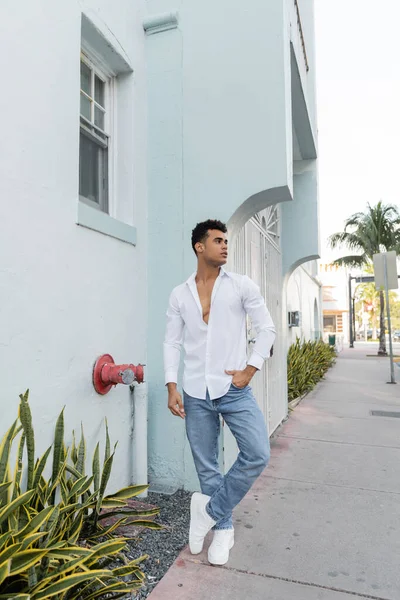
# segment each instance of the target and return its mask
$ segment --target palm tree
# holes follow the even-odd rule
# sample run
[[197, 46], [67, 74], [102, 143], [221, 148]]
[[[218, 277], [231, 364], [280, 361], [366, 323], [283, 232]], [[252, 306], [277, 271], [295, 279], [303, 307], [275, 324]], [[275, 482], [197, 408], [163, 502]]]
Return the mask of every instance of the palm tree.
[[[364, 268], [372, 265], [374, 254], [394, 250], [400, 254], [400, 213], [397, 207], [393, 205], [386, 205], [379, 201], [374, 207], [368, 204], [366, 212], [358, 212], [346, 220], [344, 231], [330, 235], [329, 242], [332, 249], [344, 247], [355, 254], [345, 256], [335, 260], [333, 264], [340, 266]], [[385, 305], [384, 292], [380, 290], [380, 334], [378, 355], [386, 355], [385, 321], [384, 312]]]
[[[376, 289], [374, 282], [369, 282], [367, 283], [361, 283], [356, 286], [355, 294], [358, 298], [358, 302], [362, 313], [362, 304], [367, 304], [369, 307], [369, 313], [371, 325], [373, 332], [372, 337], [375, 341], [378, 327], [378, 318], [380, 314], [380, 291]], [[398, 300], [396, 292], [389, 290], [389, 301], [391, 308], [391, 314], [395, 311]], [[366, 272], [373, 275], [373, 269], [367, 269]]]
[[380, 305], [379, 292], [376, 288], [374, 282], [369, 283], [364, 283], [358, 284], [355, 291], [355, 295], [358, 299], [358, 303], [361, 313], [363, 312], [362, 307], [365, 304], [369, 306], [368, 314], [369, 314], [372, 331], [372, 339], [376, 341], [376, 337], [378, 326], [378, 317], [380, 310]]

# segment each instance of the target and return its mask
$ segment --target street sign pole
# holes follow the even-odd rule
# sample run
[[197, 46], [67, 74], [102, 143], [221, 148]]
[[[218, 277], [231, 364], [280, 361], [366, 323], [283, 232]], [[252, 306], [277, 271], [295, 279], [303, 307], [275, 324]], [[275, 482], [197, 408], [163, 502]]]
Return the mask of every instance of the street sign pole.
[[348, 292], [349, 296], [349, 334], [350, 348], [354, 348], [353, 327], [352, 305], [352, 278], [350, 274], [349, 277], [349, 288]]
[[388, 274], [387, 269], [387, 260], [386, 253], [383, 253], [384, 267], [385, 294], [386, 298], [386, 304], [388, 324], [389, 339], [390, 357], [390, 369], [391, 379], [390, 384], [396, 384], [394, 369], [394, 363], [392, 338], [391, 323], [390, 309], [389, 302]]

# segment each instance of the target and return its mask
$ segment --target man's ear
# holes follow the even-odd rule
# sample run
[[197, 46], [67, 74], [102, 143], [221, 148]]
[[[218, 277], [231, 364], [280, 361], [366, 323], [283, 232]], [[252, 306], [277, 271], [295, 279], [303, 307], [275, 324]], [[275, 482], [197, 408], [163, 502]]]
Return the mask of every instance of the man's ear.
[[199, 242], [195, 245], [195, 248], [197, 252], [198, 253], [202, 253], [204, 249], [203, 243]]

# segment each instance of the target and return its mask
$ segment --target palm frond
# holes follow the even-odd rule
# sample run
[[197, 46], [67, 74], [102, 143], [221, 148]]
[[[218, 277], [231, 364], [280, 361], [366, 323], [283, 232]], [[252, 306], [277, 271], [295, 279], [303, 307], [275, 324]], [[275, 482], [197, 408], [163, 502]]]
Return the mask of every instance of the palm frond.
[[346, 231], [351, 228], [353, 227], [357, 227], [362, 221], [365, 216], [363, 212], [358, 212], [349, 217], [345, 222], [345, 226], [344, 230]]
[[[345, 222], [344, 231], [336, 233], [330, 236], [329, 240], [329, 244], [332, 249], [342, 247], [346, 247], [351, 251], [359, 253], [371, 260], [376, 253], [393, 250], [400, 253], [400, 211], [395, 205], [384, 204], [380, 200], [375, 206], [367, 205], [365, 212], [358, 212], [349, 217]], [[360, 266], [360, 262], [357, 257], [355, 260], [335, 261], [335, 264], [345, 264], [348, 266]], [[366, 263], [363, 259], [361, 266]]]
[[332, 266], [338, 266], [354, 268], [360, 268], [365, 266], [369, 264], [368, 256], [364, 255], [348, 255], [350, 256], [345, 256], [337, 259], [332, 262]]
[[339, 232], [331, 235], [328, 240], [331, 248], [333, 249], [342, 247], [344, 246], [352, 250], [364, 251], [364, 246], [363, 241], [358, 235], [344, 231], [345, 232]]

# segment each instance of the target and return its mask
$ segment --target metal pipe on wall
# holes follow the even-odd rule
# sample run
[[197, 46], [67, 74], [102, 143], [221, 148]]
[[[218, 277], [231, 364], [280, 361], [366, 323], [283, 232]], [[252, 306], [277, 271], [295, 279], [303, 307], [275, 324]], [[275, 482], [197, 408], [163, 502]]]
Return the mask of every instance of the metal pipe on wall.
[[[138, 485], [148, 485], [148, 442], [147, 438], [148, 424], [148, 393], [147, 382], [139, 384], [135, 383], [130, 386], [132, 407], [133, 430], [132, 437], [133, 471], [131, 475], [133, 484]], [[147, 498], [147, 490], [138, 496], [140, 498]]]

